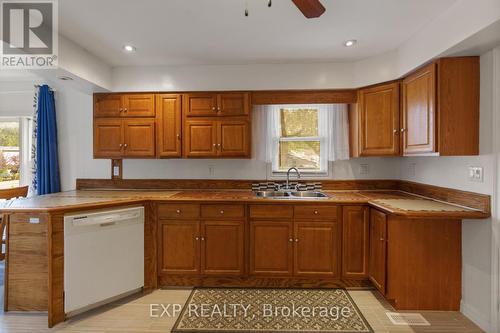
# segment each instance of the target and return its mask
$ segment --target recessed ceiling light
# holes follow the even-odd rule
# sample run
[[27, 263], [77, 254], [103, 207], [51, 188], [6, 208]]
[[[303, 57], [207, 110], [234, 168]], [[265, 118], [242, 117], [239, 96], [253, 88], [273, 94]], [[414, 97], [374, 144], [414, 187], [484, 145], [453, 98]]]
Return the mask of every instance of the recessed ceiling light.
[[124, 45], [123, 48], [125, 51], [129, 52], [133, 52], [137, 49], [133, 46], [131, 45]]
[[357, 42], [357, 40], [353, 40], [355, 39], [351, 40], [348, 40], [344, 42], [344, 46], [349, 47], [350, 47], [354, 46]]
[[69, 81], [73, 80], [73, 78], [68, 76], [60, 76], [59, 79], [65, 81]]

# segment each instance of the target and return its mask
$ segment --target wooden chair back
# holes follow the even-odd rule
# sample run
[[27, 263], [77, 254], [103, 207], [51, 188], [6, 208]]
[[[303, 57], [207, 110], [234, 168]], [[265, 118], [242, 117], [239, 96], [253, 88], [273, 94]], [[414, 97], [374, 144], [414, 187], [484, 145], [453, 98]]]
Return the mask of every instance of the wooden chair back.
[[[0, 190], [0, 199], [4, 199], [8, 200], [17, 198], [26, 197], [28, 193], [28, 186], [23, 187], [19, 187], [10, 189], [6, 189]], [[0, 214], [0, 261], [4, 260], [6, 253], [4, 252], [5, 236], [4, 238], [6, 225], [5, 218], [4, 220]]]

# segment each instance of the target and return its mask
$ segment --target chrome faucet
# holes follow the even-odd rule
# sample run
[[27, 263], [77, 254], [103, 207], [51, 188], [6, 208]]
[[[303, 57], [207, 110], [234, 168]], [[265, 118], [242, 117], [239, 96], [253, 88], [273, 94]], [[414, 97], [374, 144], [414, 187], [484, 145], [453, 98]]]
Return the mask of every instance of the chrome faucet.
[[297, 178], [300, 179], [301, 175], [299, 170], [295, 167], [292, 167], [288, 169], [287, 173], [286, 186], [286, 190], [288, 190], [290, 189], [289, 182], [290, 173], [293, 169], [297, 174]]

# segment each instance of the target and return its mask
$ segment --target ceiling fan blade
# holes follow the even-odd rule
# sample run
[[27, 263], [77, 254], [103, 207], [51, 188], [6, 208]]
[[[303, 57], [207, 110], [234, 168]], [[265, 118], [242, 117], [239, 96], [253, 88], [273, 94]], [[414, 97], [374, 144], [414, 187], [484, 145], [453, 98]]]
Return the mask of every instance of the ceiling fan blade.
[[306, 18], [316, 18], [322, 15], [325, 11], [326, 10], [319, 0], [292, 0], [292, 1], [298, 8], [303, 14]]

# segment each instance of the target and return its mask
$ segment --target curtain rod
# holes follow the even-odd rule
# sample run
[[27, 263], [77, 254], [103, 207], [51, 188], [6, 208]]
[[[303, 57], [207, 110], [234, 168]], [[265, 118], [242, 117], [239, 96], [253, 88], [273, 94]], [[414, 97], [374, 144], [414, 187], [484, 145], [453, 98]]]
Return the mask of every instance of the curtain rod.
[[[35, 84], [34, 87], [36, 88], [40, 88], [42, 85]], [[56, 90], [50, 87], [49, 86], [49, 90], [53, 92], [57, 91]]]

